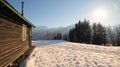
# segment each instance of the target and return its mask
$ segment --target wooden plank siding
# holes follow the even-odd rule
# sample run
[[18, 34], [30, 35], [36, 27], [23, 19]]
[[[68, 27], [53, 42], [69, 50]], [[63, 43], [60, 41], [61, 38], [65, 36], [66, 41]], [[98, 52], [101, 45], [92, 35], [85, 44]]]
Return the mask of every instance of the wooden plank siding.
[[5, 67], [12, 63], [14, 61], [20, 56], [26, 52], [26, 50], [30, 49], [29, 48], [30, 42], [30, 34], [29, 36], [30, 32], [30, 28], [27, 28], [26, 39], [25, 41], [22, 41], [22, 24], [19, 23], [19, 24], [15, 21], [11, 21], [7, 19], [0, 17], [0, 67]]

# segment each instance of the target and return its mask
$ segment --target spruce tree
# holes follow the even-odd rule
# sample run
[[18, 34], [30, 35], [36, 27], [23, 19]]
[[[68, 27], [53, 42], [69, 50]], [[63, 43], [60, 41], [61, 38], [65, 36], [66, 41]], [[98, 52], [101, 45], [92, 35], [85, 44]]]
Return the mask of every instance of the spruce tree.
[[92, 43], [95, 44], [101, 45], [104, 44], [104, 46], [107, 42], [106, 36], [107, 36], [105, 27], [103, 26], [99, 23], [98, 24], [94, 23], [93, 26], [93, 34]]

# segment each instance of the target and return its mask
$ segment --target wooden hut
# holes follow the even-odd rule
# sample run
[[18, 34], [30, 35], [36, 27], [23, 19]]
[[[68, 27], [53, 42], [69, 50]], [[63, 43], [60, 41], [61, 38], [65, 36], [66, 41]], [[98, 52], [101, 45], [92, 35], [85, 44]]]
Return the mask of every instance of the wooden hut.
[[6, 67], [18, 58], [23, 54], [30, 48], [31, 40], [31, 28], [34, 27], [36, 27], [24, 17], [14, 8], [5, 0], [0, 0], [0, 67]]

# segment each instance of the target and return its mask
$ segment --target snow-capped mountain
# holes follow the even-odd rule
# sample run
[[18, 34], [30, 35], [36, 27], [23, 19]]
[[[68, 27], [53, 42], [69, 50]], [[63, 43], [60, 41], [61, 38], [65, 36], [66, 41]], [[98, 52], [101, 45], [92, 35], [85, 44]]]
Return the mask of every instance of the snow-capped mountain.
[[32, 39], [46, 39], [46, 34], [49, 33], [54, 33], [58, 32], [62, 34], [62, 35], [68, 33], [70, 29], [71, 29], [75, 26], [73, 25], [69, 25], [71, 26], [63, 27], [53, 28], [49, 28], [46, 26], [38, 26], [35, 28], [33, 28], [32, 35]]

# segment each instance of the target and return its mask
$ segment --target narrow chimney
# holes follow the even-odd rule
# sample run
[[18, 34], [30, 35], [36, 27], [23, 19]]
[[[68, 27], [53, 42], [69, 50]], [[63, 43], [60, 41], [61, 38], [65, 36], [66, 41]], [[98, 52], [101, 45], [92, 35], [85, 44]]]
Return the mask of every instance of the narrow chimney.
[[24, 2], [22, 2], [22, 12], [21, 14], [23, 17], [24, 13]]

